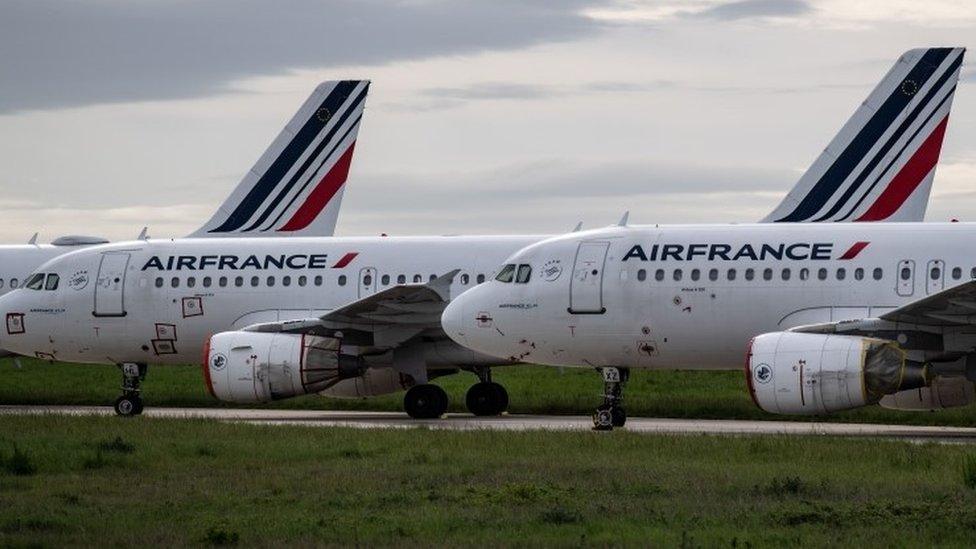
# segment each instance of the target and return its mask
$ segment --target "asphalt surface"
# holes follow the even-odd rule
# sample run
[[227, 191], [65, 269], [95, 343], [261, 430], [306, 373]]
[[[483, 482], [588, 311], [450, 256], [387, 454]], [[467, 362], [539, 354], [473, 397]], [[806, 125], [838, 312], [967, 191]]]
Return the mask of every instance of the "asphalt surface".
[[[591, 418], [584, 416], [506, 415], [498, 417], [476, 417], [466, 414], [450, 414], [437, 420], [414, 420], [402, 413], [380, 412], [198, 408], [153, 408], [145, 409], [144, 416], [155, 418], [201, 418], [254, 424], [368, 428], [423, 428], [453, 430], [476, 430], [480, 429], [517, 431], [540, 430], [563, 431], [583, 431], [592, 429]], [[784, 421], [717, 420], [668, 419], [629, 417], [624, 431], [655, 434], [773, 435], [812, 436], [810, 435], [904, 439], [920, 441], [976, 443], [976, 428], [874, 424], [796, 422]], [[0, 406], [0, 415], [62, 414], [67, 415], [115, 415], [111, 407], [81, 406]]]

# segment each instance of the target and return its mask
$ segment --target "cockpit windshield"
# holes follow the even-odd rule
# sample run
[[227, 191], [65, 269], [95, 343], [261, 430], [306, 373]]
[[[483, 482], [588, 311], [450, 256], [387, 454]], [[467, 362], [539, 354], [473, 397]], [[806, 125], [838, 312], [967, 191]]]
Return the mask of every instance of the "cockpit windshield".
[[505, 283], [511, 283], [514, 277], [516, 266], [515, 264], [506, 264], [501, 270], [495, 278], [495, 280]]
[[45, 275], [40, 273], [35, 273], [28, 278], [25, 284], [25, 288], [32, 290], [42, 290], [44, 283]]
[[528, 283], [531, 277], [532, 269], [530, 265], [526, 264], [522, 264], [518, 266], [516, 279], [516, 283], [521, 284]]

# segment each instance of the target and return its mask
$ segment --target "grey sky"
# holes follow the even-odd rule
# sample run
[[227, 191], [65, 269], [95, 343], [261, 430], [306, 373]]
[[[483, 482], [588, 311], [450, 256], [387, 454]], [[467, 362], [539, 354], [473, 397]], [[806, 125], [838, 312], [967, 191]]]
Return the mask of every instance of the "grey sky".
[[[583, 219], [589, 226], [612, 223], [626, 209], [634, 222], [755, 221], [773, 207], [900, 54], [911, 47], [969, 44], [976, 33], [976, 7], [965, 1], [885, 2], [722, 0], [562, 2], [332, 1], [72, 1], [0, 1], [0, 158], [5, 166], [0, 181], [0, 241], [21, 241], [38, 229], [46, 240], [63, 233], [99, 233], [114, 239], [133, 237], [145, 223], [157, 237], [184, 235], [208, 218], [319, 80], [369, 77], [373, 83], [339, 222], [340, 234], [399, 234], [559, 232]], [[956, 97], [928, 218], [976, 220], [976, 67], [971, 50]]]

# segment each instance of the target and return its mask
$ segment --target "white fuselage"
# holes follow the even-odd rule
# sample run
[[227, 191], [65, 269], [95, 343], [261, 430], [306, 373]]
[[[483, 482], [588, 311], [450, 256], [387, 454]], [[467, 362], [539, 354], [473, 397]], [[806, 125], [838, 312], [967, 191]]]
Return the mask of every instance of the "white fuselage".
[[93, 247], [59, 257], [37, 269], [39, 273], [58, 275], [59, 283], [56, 291], [23, 289], [0, 298], [0, 313], [9, 321], [0, 334], [0, 346], [21, 354], [75, 362], [100, 363], [198, 363], [206, 340], [215, 333], [264, 322], [314, 317], [398, 283], [430, 282], [431, 278], [459, 268], [450, 291], [453, 297], [491, 276], [502, 260], [525, 246], [544, 238], [536, 236], [449, 237], [277, 238], [254, 239], [226, 238], [133, 241]]
[[[894, 308], [973, 279], [976, 274], [976, 224], [892, 223], [888, 224], [779, 224], [616, 227], [561, 236], [532, 245], [507, 260], [508, 264], [531, 266], [532, 274], [527, 283], [489, 281], [453, 301], [443, 314], [444, 329], [451, 338], [476, 351], [510, 359], [551, 365], [723, 369], [741, 368], [749, 340], [757, 335], [798, 326], [849, 319], [873, 318]], [[963, 352], [976, 346], [974, 338], [961, 330], [950, 340]]]

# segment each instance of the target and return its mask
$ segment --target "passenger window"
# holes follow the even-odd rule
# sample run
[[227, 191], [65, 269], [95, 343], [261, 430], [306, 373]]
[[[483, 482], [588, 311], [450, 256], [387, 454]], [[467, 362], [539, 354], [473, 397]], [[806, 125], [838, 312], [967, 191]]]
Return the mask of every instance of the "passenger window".
[[0, 278], [0, 288], [4, 288], [3, 287], [5, 283], [4, 279]]
[[282, 285], [287, 287], [291, 285], [291, 277], [287, 275], [282, 277]]
[[782, 280], [786, 281], [790, 280], [791, 276], [791, 270], [788, 268], [783, 268], [781, 274]]
[[767, 281], [768, 281], [772, 280], [773, 276], [773, 270], [770, 268], [765, 268], [763, 272], [763, 279]]
[[734, 281], [736, 278], [736, 270], [732, 268], [731, 268], [727, 270], [727, 279], [730, 281]]
[[362, 281], [363, 281], [363, 285], [367, 286], [371, 286], [373, 280], [371, 275], [370, 274], [366, 274], [365, 276], [364, 274]]
[[700, 278], [701, 274], [700, 269], [694, 268], [696, 269], [692, 269], [690, 273], [690, 277], [692, 281], [698, 281]]
[[225, 276], [220, 276], [218, 280], [218, 285], [221, 287], [226, 287], [228, 283], [228, 278]]
[[821, 280], [826, 280], [828, 276], [828, 270], [825, 268], [820, 268], [818, 271], [818, 279]]
[[381, 278], [381, 283], [384, 287], [385, 286], [389, 285], [390, 281], [390, 276], [386, 274], [383, 274]]
[[976, 267], [973, 267], [971, 270], [971, 278], [976, 279]]
[[47, 275], [45, 286], [45, 290], [50, 291], [57, 290], [59, 283], [59, 275], [51, 273]]
[[304, 275], [300, 275], [298, 278], [297, 282], [300, 287], [305, 287], [307, 283], [307, 277]]
[[485, 280], [485, 275], [483, 274], [478, 274], [476, 279], [478, 284], [480, 284], [484, 282]]
[[235, 286], [237, 287], [241, 287], [244, 285], [244, 281], [243, 277], [239, 276], [238, 276], [236, 277], [235, 278]]
[[192, 277], [188, 277], [187, 282], [187, 287], [191, 287], [189, 288], [195, 287], [195, 283], [196, 283], [195, 277], [190, 276]]
[[798, 273], [799, 279], [803, 281], [808, 280], [809, 276], [809, 269], [807, 268], [801, 268]]
[[437, 275], [433, 274], [432, 273], [429, 277], [429, 281], [433, 282], [437, 277]]
[[838, 280], [844, 280], [846, 277], [846, 270], [843, 268], [838, 268], [836, 272], [836, 276]]
[[164, 279], [161, 277], [157, 277], [155, 280], [155, 288], [159, 288], [163, 287], [164, 283]]
[[421, 283], [422, 281], [422, 276], [419, 274], [415, 274], [413, 277], [413, 283]]
[[862, 268], [856, 268], [854, 272], [854, 278], [859, 281], [863, 279], [864, 277], [864, 269]]
[[258, 276], [252, 276], [250, 281], [250, 285], [253, 287], [257, 287], [259, 284], [260, 280]]
[[639, 269], [637, 273], [637, 280], [642, 282], [646, 280], [646, 278], [647, 274], [645, 269]]
[[665, 273], [663, 269], [657, 269], [655, 273], [655, 280], [658, 281], [663, 281], [665, 276]]
[[397, 278], [397, 283], [400, 284], [405, 284], [406, 282], [406, 276], [402, 274], [399, 274]]
[[911, 276], [911, 270], [907, 267], [903, 267], [900, 272], [900, 276], [901, 280], [905, 281], [910, 280]]
[[675, 269], [673, 272], [673, 280], [676, 281], [681, 281], [683, 276], [683, 273], [681, 269]]
[[272, 288], [275, 284], [275, 277], [273, 276], [269, 276], [266, 278], [267, 286]]
[[930, 271], [930, 276], [931, 280], [939, 280], [941, 277], [941, 269], [937, 267], [933, 267]]
[[202, 283], [203, 287], [205, 287], [209, 288], [212, 284], [212, 278], [209, 276], [207, 276], [202, 279]]
[[[513, 264], [506, 264], [501, 270], [496, 277], [495, 280], [504, 283], [511, 283], [514, 277], [515, 273], [516, 266]], [[417, 275], [417, 279], [419, 279], [420, 275]], [[416, 281], [420, 283], [420, 280]]]
[[[347, 281], [346, 275], [340, 275], [338, 278], [338, 286], [345, 286]], [[321, 286], [322, 280], [322, 276], [316, 276], [314, 280], [315, 286]]]
[[958, 280], [961, 278], [962, 274], [962, 269], [959, 267], [953, 267], [951, 275], [954, 280]]
[[463, 274], [460, 278], [462, 286], [463, 285], [468, 285], [470, 281], [470, 276], [467, 274]]
[[18, 279], [16, 278], [12, 278], [10, 281], [10, 288], [15, 289], [18, 287]]
[[522, 284], [528, 283], [531, 277], [532, 270], [531, 265], [523, 264], [518, 266], [518, 270], [516, 282]]
[[171, 282], [171, 284], [170, 282], [172, 288], [176, 288], [179, 287], [179, 278], [177, 277], [172, 277]]
[[883, 276], [883, 270], [880, 268], [875, 268], [873, 271], [873, 276], [874, 280], [881, 280]]
[[753, 268], [747, 268], [745, 271], [744, 276], [747, 281], [753, 281], [755, 272]]
[[718, 269], [713, 268], [709, 270], [708, 277], [710, 281], [716, 281], [718, 278]]

